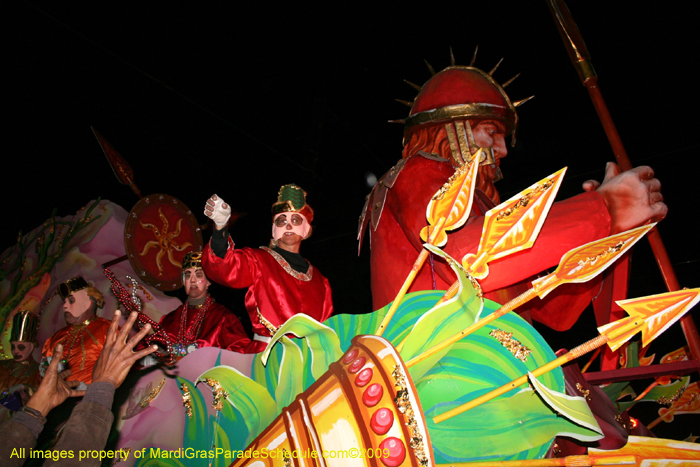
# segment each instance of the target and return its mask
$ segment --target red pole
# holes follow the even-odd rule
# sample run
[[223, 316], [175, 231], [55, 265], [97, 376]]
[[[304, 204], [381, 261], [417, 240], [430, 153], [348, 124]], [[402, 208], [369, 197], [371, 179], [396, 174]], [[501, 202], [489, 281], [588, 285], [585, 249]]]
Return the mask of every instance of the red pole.
[[[580, 33], [566, 5], [564, 0], [546, 0], [552, 13], [565, 46], [583, 84], [588, 91], [600, 119], [617, 161], [621, 168], [626, 171], [633, 168], [597, 83], [597, 76], [590, 61], [590, 56]], [[658, 230], [654, 228], [647, 235], [648, 239], [667, 288], [670, 291], [680, 290], [680, 286]], [[700, 337], [692, 317], [687, 313], [680, 321], [684, 333], [690, 349], [690, 357], [700, 361]]]

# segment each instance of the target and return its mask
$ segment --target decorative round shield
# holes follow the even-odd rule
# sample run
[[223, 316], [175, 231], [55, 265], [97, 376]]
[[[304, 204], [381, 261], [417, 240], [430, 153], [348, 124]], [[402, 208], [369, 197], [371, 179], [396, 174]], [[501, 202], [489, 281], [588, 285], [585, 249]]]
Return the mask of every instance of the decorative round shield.
[[185, 204], [173, 197], [165, 194], [154, 194], [142, 198], [131, 210], [125, 226], [125, 243], [128, 259], [141, 280], [163, 291], [172, 291], [182, 286], [182, 262], [185, 254], [191, 251], [201, 251], [203, 244], [200, 226], [192, 213]]

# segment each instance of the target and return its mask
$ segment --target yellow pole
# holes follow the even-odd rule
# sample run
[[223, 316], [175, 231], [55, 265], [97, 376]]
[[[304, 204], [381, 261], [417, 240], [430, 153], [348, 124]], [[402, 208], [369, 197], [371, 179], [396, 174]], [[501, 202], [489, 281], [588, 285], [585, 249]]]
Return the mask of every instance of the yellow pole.
[[[620, 326], [610, 330], [609, 333], [602, 334], [573, 349], [564, 355], [530, 372], [536, 377], [538, 377], [587, 353], [596, 349], [609, 342], [634, 330], [643, 324], [643, 321], [635, 321], [631, 318], [620, 320]], [[528, 375], [524, 375], [494, 390], [460, 406], [445, 412], [433, 418], [434, 423], [439, 423], [469, 410], [475, 407], [491, 400], [524, 384], [528, 381]]]
[[650, 430], [656, 426], [663, 421], [669, 422], [665, 419], [670, 419], [670, 417], [674, 414], [677, 409], [678, 408], [671, 407], [670, 409], [661, 416], [656, 419], [647, 425], [646, 428]]
[[[385, 317], [375, 333], [376, 336], [381, 336], [398, 308], [403, 298], [413, 282], [418, 273], [428, 257], [429, 253], [426, 249], [423, 249], [414, 263], [410, 272]], [[440, 231], [441, 231], [446, 219], [441, 217], [436, 224], [428, 239], [428, 243], [432, 244]]]
[[408, 368], [422, 361], [452, 345], [466, 336], [507, 313], [538, 295], [534, 289], [529, 290], [511, 300], [500, 308], [490, 315], [482, 319], [442, 342], [409, 360], [406, 364]]

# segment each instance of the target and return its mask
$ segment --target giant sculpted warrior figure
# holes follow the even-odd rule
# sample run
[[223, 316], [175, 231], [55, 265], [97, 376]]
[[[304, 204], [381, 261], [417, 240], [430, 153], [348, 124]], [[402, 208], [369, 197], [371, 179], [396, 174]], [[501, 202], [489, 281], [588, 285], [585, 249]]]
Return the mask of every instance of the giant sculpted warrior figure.
[[[468, 253], [476, 253], [486, 212], [501, 201], [494, 183], [500, 176], [500, 163], [508, 153], [505, 138], [516, 131], [518, 120], [516, 108], [500, 85], [487, 73], [473, 67], [451, 66], [436, 74], [421, 88], [405, 121], [403, 157], [377, 184], [368, 197], [360, 222], [359, 241], [370, 227], [373, 308], [382, 307], [394, 299], [422, 248], [421, 229], [427, 225], [425, 210], [431, 198], [454, 172], [455, 168], [469, 161], [479, 147], [485, 150], [486, 158], [480, 162], [473, 211], [467, 225], [449, 234], [445, 251], [459, 261]], [[490, 275], [480, 282], [487, 298], [503, 303], [525, 289], [537, 274], [557, 264], [565, 252], [582, 244], [665, 217], [667, 209], [660, 192], [660, 184], [649, 167], [639, 167], [623, 174], [614, 163], [608, 163], [603, 184], [591, 181], [584, 183], [584, 193], [554, 204], [533, 248], [490, 263]], [[563, 286], [543, 300], [532, 300], [529, 310], [534, 319], [558, 330], [569, 329], [599, 289], [599, 282], [584, 284], [570, 284]], [[409, 291], [447, 288], [455, 281], [449, 267], [436, 259], [423, 267]], [[523, 181], [523, 188], [533, 182]]]

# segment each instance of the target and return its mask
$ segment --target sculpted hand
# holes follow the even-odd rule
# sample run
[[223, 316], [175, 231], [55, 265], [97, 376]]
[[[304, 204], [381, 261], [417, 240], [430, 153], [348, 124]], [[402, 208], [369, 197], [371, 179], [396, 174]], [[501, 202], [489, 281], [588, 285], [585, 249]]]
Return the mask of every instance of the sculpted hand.
[[606, 167], [606, 174], [602, 184], [591, 179], [583, 184], [583, 190], [588, 191], [596, 190], [603, 198], [611, 216], [612, 224], [611, 234], [622, 232], [648, 223], [661, 221], [666, 216], [668, 209], [663, 201], [663, 197], [660, 191], [661, 183], [654, 176], [653, 170], [647, 166], [640, 166], [623, 173], [617, 164], [610, 162]]
[[105, 344], [93, 370], [93, 383], [100, 382], [110, 382], [117, 388], [121, 385], [132, 366], [138, 360], [154, 352], [157, 347], [151, 346], [138, 352], [133, 352], [133, 348], [146, 336], [151, 327], [150, 324], [146, 324], [137, 334], [129, 339], [129, 333], [137, 318], [137, 312], [131, 313], [121, 331], [118, 327], [121, 314], [118, 309], [115, 313], [108, 331]]
[[206, 202], [204, 210], [205, 215], [214, 221], [217, 230], [220, 230], [226, 226], [231, 215], [231, 207], [215, 194]]
[[78, 381], [66, 381], [66, 377], [70, 376], [70, 370], [63, 371], [59, 374], [57, 370], [59, 363], [63, 357], [63, 346], [59, 343], [54, 350], [53, 357], [50, 364], [40, 385], [35, 393], [26, 404], [26, 406], [37, 410], [45, 417], [50, 410], [64, 402], [69, 397], [75, 397], [84, 395], [85, 391], [80, 391], [73, 389], [81, 383]]

